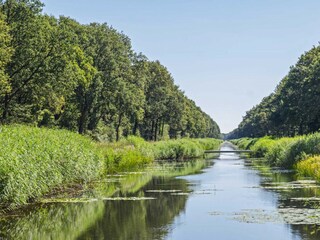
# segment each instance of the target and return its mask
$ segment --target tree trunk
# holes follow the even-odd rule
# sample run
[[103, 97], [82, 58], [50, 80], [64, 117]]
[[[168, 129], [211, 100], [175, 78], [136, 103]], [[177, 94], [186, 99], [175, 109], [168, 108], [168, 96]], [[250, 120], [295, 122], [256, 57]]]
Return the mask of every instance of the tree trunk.
[[164, 133], [164, 128], [165, 122], [163, 120], [161, 128], [161, 132], [162, 138]]
[[138, 126], [138, 122], [136, 119], [134, 122], [133, 131], [133, 135], [136, 135]]
[[120, 128], [122, 120], [122, 114], [120, 114], [118, 120], [118, 122], [116, 126], [116, 141], [119, 141], [120, 135]]
[[158, 120], [156, 120], [154, 132], [154, 141], [157, 141], [157, 137], [158, 125]]
[[152, 123], [151, 132], [149, 134], [149, 138], [148, 136], [149, 140], [155, 140], [153, 138], [154, 126], [154, 122], [152, 119]]
[[86, 109], [83, 109], [81, 112], [81, 114], [79, 120], [78, 132], [81, 134], [83, 134], [85, 132], [86, 128], [85, 126], [87, 121], [87, 114]]
[[9, 99], [7, 93], [5, 96], [4, 103], [4, 107], [2, 115], [2, 121], [5, 122], [8, 116], [9, 103]]

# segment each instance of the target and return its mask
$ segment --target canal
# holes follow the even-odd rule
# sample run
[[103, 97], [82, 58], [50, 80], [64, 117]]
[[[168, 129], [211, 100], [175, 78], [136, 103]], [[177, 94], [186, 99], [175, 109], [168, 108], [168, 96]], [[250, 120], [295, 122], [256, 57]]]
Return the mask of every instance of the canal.
[[[255, 160], [246, 158], [234, 153], [224, 153], [214, 159], [193, 161], [189, 163], [169, 164], [158, 164], [156, 172], [153, 168], [146, 171], [124, 175], [110, 176], [108, 180], [92, 190], [77, 198], [45, 202], [39, 205], [33, 205], [28, 208], [0, 218], [0, 239], [113, 239], [117, 240], [126, 239], [168, 239], [180, 240], [193, 239], [221, 239], [226, 240], [244, 239], [248, 240], [279, 239], [320, 239], [319, 227], [320, 223], [319, 196], [319, 185], [310, 180], [298, 180], [293, 172], [279, 169], [271, 169], [264, 165], [262, 160]], [[233, 145], [225, 143], [221, 150], [233, 150]]]

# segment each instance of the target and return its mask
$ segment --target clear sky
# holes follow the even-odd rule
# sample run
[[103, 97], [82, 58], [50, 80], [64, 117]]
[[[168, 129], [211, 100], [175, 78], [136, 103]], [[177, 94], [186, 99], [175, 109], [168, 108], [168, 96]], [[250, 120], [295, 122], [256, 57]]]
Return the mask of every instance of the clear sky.
[[45, 4], [44, 12], [54, 16], [65, 15], [75, 19], [81, 23], [104, 22], [123, 32], [131, 38], [133, 47], [136, 52], [142, 52], [151, 60], [158, 60], [169, 69], [179, 87], [219, 124], [222, 132], [228, 132], [237, 127], [246, 111], [260, 102], [262, 98], [270, 94], [302, 53], [317, 45], [320, 40], [320, 0], [314, 0], [90, 0], [42, 0]]

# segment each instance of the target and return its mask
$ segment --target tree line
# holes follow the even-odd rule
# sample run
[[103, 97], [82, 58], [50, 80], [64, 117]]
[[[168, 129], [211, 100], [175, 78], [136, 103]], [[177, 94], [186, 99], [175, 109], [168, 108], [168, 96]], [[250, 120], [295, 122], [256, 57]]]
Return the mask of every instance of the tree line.
[[319, 131], [320, 127], [320, 46], [315, 46], [310, 50], [303, 54], [295, 65], [291, 67], [289, 72], [278, 85], [273, 93], [266, 97], [256, 106], [247, 112], [242, 121], [236, 129], [228, 135], [229, 138], [252, 137], [261, 137], [267, 135], [275, 136], [279, 137], [284, 136], [293, 136], [313, 133]]
[[0, 0], [0, 120], [2, 124], [13, 123], [22, 123], [33, 124], [37, 126], [58, 127], [93, 135], [110, 140], [119, 140], [122, 136], [133, 135], [139, 135], [148, 140], [156, 140], [165, 138], [192, 137], [219, 137], [220, 133], [218, 125], [191, 100], [184, 93], [174, 82], [173, 78], [167, 69], [158, 61], [151, 61], [141, 53], [136, 53], [132, 48], [129, 37], [106, 24], [94, 23], [86, 25], [64, 16], [57, 18], [42, 13], [43, 4], [37, 0]]

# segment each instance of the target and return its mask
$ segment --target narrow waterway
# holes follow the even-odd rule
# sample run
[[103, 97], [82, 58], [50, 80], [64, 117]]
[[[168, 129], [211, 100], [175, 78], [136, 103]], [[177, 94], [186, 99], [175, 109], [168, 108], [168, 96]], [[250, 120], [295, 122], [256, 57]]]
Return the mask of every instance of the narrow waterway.
[[[238, 154], [228, 153], [224, 153], [216, 160], [214, 165], [206, 170], [203, 174], [181, 177], [188, 181], [193, 191], [199, 192], [215, 189], [209, 194], [194, 194], [189, 197], [185, 211], [176, 218], [174, 223], [172, 232], [168, 234], [167, 239], [222, 239], [227, 240], [242, 239], [251, 240], [290, 239], [301, 239], [300, 233], [292, 230], [290, 226], [284, 222], [282, 223], [276, 213], [278, 209], [278, 194], [272, 191], [268, 191], [260, 186], [264, 179], [260, 175], [258, 171], [246, 165], [244, 159], [241, 159]], [[220, 150], [232, 150], [231, 146], [226, 144]]]
[[[168, 163], [161, 165], [157, 171], [152, 170], [139, 173], [131, 173], [127, 175], [111, 176], [85, 198], [78, 198], [33, 205], [22, 211], [6, 216], [0, 216], [0, 239], [111, 239], [118, 240], [135, 239], [139, 240], [164, 239], [185, 240], [190, 239], [253, 240], [320, 239], [320, 233], [319, 186], [313, 181], [307, 180], [297, 181], [294, 173], [277, 169], [270, 169], [260, 164], [258, 160], [242, 159], [238, 154], [228, 153], [211, 160], [199, 160], [180, 164]], [[233, 146], [227, 143], [222, 146], [222, 150], [231, 150]], [[98, 191], [108, 198], [87, 197], [96, 196]]]

